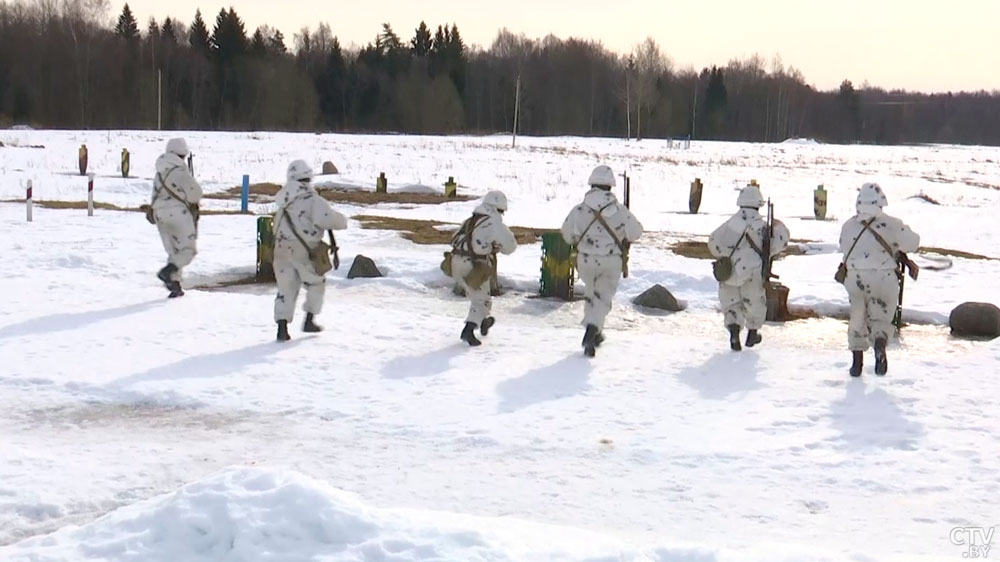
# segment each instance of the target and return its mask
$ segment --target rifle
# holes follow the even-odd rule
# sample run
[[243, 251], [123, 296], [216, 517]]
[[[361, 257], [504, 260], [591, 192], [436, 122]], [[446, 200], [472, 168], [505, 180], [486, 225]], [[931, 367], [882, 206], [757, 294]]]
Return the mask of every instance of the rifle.
[[773, 205], [768, 198], [767, 207], [767, 223], [763, 233], [761, 250], [762, 268], [762, 278], [765, 285], [773, 278], [776, 279], [780, 277], [772, 273], [772, 268], [771, 245], [773, 234]]
[[908, 269], [909, 275], [914, 281], [917, 280], [919, 273], [919, 266], [914, 262], [903, 252], [899, 252], [897, 259], [897, 268], [896, 273], [899, 280], [899, 295], [895, 315], [892, 323], [899, 331], [902, 325], [902, 307], [904, 292], [905, 278]]
[[327, 230], [330, 242], [330, 251], [333, 255], [333, 266], [335, 270], [339, 268], [340, 263], [339, 254], [339, 247], [338, 247], [332, 230]]

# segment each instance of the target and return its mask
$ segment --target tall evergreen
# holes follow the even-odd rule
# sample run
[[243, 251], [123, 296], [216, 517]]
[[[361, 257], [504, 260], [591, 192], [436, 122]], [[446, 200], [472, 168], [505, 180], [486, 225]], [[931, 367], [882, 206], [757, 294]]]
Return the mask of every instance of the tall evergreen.
[[170, 17], [167, 17], [162, 25], [160, 36], [165, 42], [172, 44], [176, 44], [177, 41], [176, 32], [173, 21]]
[[414, 37], [411, 41], [411, 51], [414, 56], [419, 57], [426, 57], [430, 52], [433, 45], [433, 40], [429, 29], [424, 21], [421, 21], [420, 25], [415, 31]]
[[139, 35], [139, 31], [137, 21], [132, 12], [128, 4], [126, 3], [116, 25], [115, 32], [118, 36], [128, 40], [136, 39]]
[[211, 50], [210, 37], [205, 23], [202, 17], [200, 10], [197, 10], [195, 18], [190, 31], [189, 43], [194, 50], [199, 53], [206, 56], [210, 54]]

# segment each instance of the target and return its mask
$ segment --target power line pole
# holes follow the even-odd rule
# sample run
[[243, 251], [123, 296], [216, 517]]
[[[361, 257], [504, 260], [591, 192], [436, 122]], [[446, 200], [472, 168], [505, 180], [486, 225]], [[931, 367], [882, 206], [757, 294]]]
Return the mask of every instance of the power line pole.
[[520, 74], [518, 74], [516, 83], [515, 104], [515, 109], [513, 130], [513, 134], [512, 147], [516, 147], [516, 138], [518, 125], [519, 111], [520, 85]]

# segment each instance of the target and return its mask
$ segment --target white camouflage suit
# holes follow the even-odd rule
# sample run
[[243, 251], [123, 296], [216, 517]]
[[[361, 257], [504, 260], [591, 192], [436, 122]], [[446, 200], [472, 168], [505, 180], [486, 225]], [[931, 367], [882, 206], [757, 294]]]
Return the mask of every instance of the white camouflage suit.
[[[892, 323], [899, 297], [899, 280], [897, 274], [896, 256], [899, 252], [908, 253], [917, 251], [921, 238], [899, 219], [883, 213], [881, 206], [885, 204], [885, 197], [878, 185], [866, 184], [862, 189], [857, 206], [858, 214], [846, 221], [843, 226], [840, 238], [840, 248], [846, 258], [847, 276], [844, 284], [849, 296], [851, 310], [848, 333], [848, 342], [850, 351], [865, 351], [879, 338], [888, 342], [890, 334], [894, 333]], [[892, 255], [880, 244], [871, 232], [862, 232], [865, 224], [871, 221], [870, 229], [878, 233], [893, 250]]]
[[[491, 316], [492, 301], [489, 279], [478, 288], [469, 286], [463, 279], [473, 271], [473, 260], [485, 260], [496, 251], [510, 256], [517, 248], [517, 242], [512, 232], [504, 223], [501, 215], [494, 205], [484, 202], [475, 209], [471, 218], [466, 220], [452, 241], [453, 253], [451, 261], [452, 278], [459, 282], [470, 302], [469, 312], [465, 321], [480, 326], [485, 319]], [[471, 220], [476, 222], [471, 237], [473, 257], [462, 255], [468, 251], [467, 238], [464, 234]]]
[[321, 312], [325, 294], [325, 277], [317, 274], [311, 262], [308, 251], [293, 232], [292, 227], [311, 248], [321, 241], [326, 230], [341, 230], [347, 227], [347, 218], [332, 209], [325, 199], [321, 198], [308, 181], [291, 180], [276, 195], [278, 208], [274, 216], [275, 249], [273, 262], [278, 291], [275, 299], [274, 320], [291, 322], [300, 288], [304, 284], [306, 288], [306, 299], [303, 308], [305, 312], [316, 315]]
[[[594, 187], [585, 195], [583, 203], [574, 207], [565, 220], [561, 229], [562, 237], [568, 244], [577, 246], [576, 268], [581, 280], [585, 285], [585, 313], [582, 325], [594, 325], [599, 331], [603, 330], [606, 317], [610, 312], [622, 273], [622, 252], [614, 238], [623, 244], [636, 242], [643, 234], [643, 227], [633, 214], [616, 200], [615, 195], [606, 189]], [[595, 219], [595, 212], [599, 212], [614, 233], [614, 237]]]
[[[762, 273], [762, 258], [753, 245], [758, 249], [762, 248], [763, 237], [767, 224], [756, 208], [744, 207], [710, 235], [708, 246], [712, 255], [717, 258], [728, 257], [732, 254], [732, 277], [719, 284], [719, 299], [724, 318], [724, 326], [734, 325], [751, 330], [760, 330], [766, 319], [766, 295]], [[770, 252], [772, 257], [784, 250], [789, 243], [789, 230], [782, 222], [774, 220]]]
[[168, 141], [167, 152], [159, 157], [156, 162], [156, 171], [151, 206], [164, 248], [168, 256], [168, 262], [178, 268], [171, 275], [171, 281], [181, 282], [182, 277], [182, 268], [190, 264], [196, 255], [197, 227], [189, 206], [199, 204], [203, 194], [201, 187], [191, 174], [182, 157], [187, 153], [187, 146], [180, 138]]

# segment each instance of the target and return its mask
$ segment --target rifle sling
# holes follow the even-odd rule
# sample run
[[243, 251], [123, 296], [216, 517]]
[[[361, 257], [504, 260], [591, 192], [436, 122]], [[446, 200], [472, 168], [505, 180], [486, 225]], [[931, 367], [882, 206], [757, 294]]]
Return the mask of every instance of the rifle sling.
[[854, 241], [845, 257], [844, 257], [843, 261], [846, 265], [846, 263], [856, 246], [864, 232], [870, 229], [871, 224], [875, 221], [875, 216], [867, 222], [862, 223], [864, 227]]
[[603, 217], [601, 213], [615, 203], [611, 202], [598, 210], [590, 209], [591, 212], [594, 216], [594, 218], [585, 230], [581, 234], [580, 239], [582, 240], [584, 236], [589, 230], [595, 222], [599, 222], [613, 240], [620, 251], [623, 259], [625, 259], [628, 251], [626, 248], [624, 243], [616, 236], [615, 231], [611, 228]]
[[307, 252], [307, 254], [311, 254], [312, 250], [301, 235], [298, 232], [293, 221], [287, 211], [287, 208], [282, 210], [284, 216], [288, 221], [293, 234], [305, 248]]

